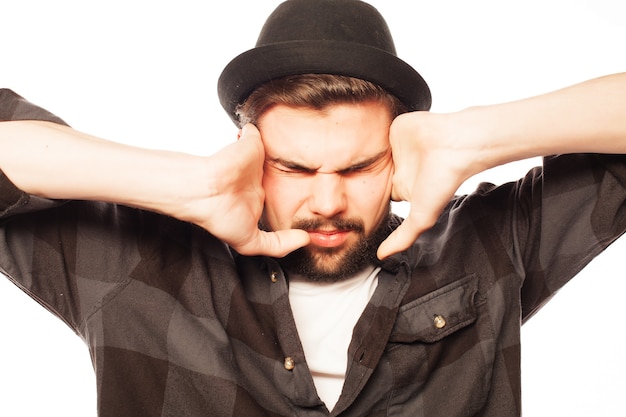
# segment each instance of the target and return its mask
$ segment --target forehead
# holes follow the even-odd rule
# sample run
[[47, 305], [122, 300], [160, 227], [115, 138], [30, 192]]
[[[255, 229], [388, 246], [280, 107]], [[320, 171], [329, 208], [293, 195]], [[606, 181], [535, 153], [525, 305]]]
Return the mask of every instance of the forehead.
[[354, 158], [370, 156], [389, 148], [388, 132], [392, 120], [389, 109], [383, 104], [375, 102], [354, 104], [334, 104], [322, 110], [276, 105], [264, 114], [259, 121], [258, 125], [264, 144], [265, 150], [269, 157], [287, 159], [301, 162], [306, 161], [320, 165], [332, 159], [338, 161], [349, 161]]

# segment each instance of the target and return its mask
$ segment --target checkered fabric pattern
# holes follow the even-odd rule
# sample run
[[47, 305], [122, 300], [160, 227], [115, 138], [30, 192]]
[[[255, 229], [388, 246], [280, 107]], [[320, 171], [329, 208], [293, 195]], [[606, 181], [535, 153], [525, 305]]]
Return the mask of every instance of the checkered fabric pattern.
[[[546, 158], [543, 168], [534, 169], [519, 181], [498, 187], [484, 183], [475, 193], [453, 199], [436, 224], [408, 250], [383, 262], [378, 287], [355, 327], [349, 348], [346, 381], [340, 398], [332, 414], [318, 398], [298, 336], [288, 300], [288, 280], [275, 259], [239, 256], [210, 234], [190, 224], [150, 212], [98, 202], [74, 201], [50, 201], [25, 194], [0, 173], [0, 271], [38, 302], [67, 323], [89, 346], [97, 378], [99, 415], [107, 417], [182, 416], [440, 416], [445, 417], [478, 416], [508, 417], [520, 415], [520, 326], [563, 285], [626, 229], [626, 165], [623, 156], [580, 154]], [[35, 119], [62, 122], [8, 90], [0, 93], [0, 114], [3, 120]], [[390, 231], [402, 220], [392, 218]]]

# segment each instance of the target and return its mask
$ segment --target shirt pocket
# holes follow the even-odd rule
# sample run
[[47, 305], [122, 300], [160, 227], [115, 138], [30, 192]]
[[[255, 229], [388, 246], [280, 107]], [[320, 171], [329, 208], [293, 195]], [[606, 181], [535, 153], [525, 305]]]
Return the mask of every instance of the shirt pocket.
[[478, 278], [474, 275], [469, 275], [409, 303], [401, 307], [390, 339], [391, 343], [410, 343], [415, 342], [434, 343], [475, 322], [477, 318], [478, 286]]
[[387, 404], [394, 410], [411, 410], [417, 415], [473, 415], [470, 411], [477, 411], [483, 406], [488, 394], [493, 372], [495, 340], [485, 298], [479, 293], [479, 276], [471, 274], [456, 280], [401, 307], [384, 355], [386, 371], [393, 387]]

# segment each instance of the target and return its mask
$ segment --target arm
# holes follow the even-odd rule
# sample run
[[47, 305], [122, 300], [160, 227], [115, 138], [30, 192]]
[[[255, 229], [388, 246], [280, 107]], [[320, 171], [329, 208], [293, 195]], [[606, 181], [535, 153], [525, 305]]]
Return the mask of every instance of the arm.
[[531, 157], [569, 153], [626, 153], [626, 74], [617, 74], [592, 80], [540, 96], [498, 105], [470, 108], [453, 114], [437, 114], [418, 112], [403, 114], [394, 121], [390, 133], [396, 171], [393, 182], [392, 199], [411, 202], [411, 208], [406, 220], [379, 248], [378, 255], [383, 258], [410, 246], [421, 233], [433, 225], [441, 211], [462, 183], [475, 174], [502, 164]]
[[210, 232], [242, 253], [260, 253], [281, 256], [309, 242], [305, 232], [295, 230], [270, 233], [259, 231], [257, 223], [262, 211], [264, 197], [261, 184], [263, 149], [259, 133], [253, 128], [246, 129], [240, 140], [208, 158], [173, 152], [142, 149], [100, 139], [54, 123], [33, 121], [0, 122], [0, 168], [17, 187], [30, 194], [55, 199], [72, 199], [101, 200], [155, 211], [197, 224]]
[[[74, 130], [68, 127], [48, 122], [32, 121], [17, 121], [0, 123], [0, 167], [18, 188], [30, 194], [53, 199], [77, 199], [109, 201], [173, 214], [177, 199], [189, 198], [194, 191], [189, 180], [194, 177], [199, 179], [203, 165], [202, 158], [177, 153], [146, 150], [103, 140]], [[186, 182], [188, 186], [186, 190], [181, 187]], [[174, 195], [174, 189], [181, 193]]]

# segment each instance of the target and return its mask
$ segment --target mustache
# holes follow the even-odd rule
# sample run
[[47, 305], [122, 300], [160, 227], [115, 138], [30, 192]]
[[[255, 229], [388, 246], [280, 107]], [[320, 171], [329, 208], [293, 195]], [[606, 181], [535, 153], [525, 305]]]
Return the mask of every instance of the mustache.
[[331, 219], [295, 219], [292, 223], [292, 228], [306, 230], [321, 230], [325, 229], [346, 230], [354, 231], [360, 233], [364, 231], [364, 227], [363, 223], [360, 219], [348, 218], [333, 218]]

